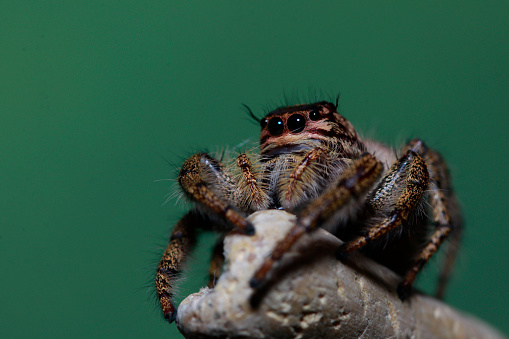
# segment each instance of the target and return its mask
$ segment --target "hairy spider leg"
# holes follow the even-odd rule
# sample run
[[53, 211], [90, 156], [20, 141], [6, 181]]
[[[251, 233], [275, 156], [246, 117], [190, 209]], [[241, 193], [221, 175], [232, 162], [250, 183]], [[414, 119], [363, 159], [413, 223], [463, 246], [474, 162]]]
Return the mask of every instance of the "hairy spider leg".
[[[374, 240], [401, 226], [418, 204], [424, 191], [429, 186], [429, 174], [424, 160], [414, 150], [408, 150], [406, 154], [394, 165], [375, 191], [374, 197], [379, 199], [386, 198], [388, 191], [388, 187], [392, 187], [395, 182], [403, 175], [406, 182], [406, 186], [399, 194], [394, 206], [387, 216], [378, 224], [370, 228], [367, 233], [347, 243], [342, 244], [338, 249], [336, 254], [339, 259], [344, 260], [352, 253], [358, 250]], [[407, 287], [400, 284], [398, 291], [405, 292]], [[397, 293], [401, 299], [405, 298], [407, 294]]]
[[418, 273], [443, 243], [448, 236], [452, 235], [452, 240], [447, 248], [446, 257], [440, 275], [435, 296], [441, 299], [443, 297], [450, 274], [457, 255], [461, 233], [461, 217], [458, 212], [455, 199], [451, 192], [449, 176], [445, 163], [437, 152], [430, 150], [422, 143], [422, 153], [426, 162], [431, 176], [430, 187], [428, 198], [432, 211], [432, 219], [435, 230], [430, 239], [419, 255], [414, 264], [407, 273], [398, 287], [398, 293], [400, 297], [407, 295]]
[[[249, 235], [254, 234], [255, 230], [251, 223], [234, 210], [232, 206], [225, 202], [212, 191], [209, 186], [218, 182], [225, 191], [232, 190], [234, 185], [232, 179], [224, 172], [222, 164], [207, 154], [200, 153], [192, 156], [185, 162], [180, 171], [178, 181], [181, 186], [191, 199], [228, 220], [234, 227]], [[222, 226], [205, 218], [197, 209], [186, 214], [177, 224], [172, 232], [169, 243], [159, 264], [156, 274], [156, 290], [161, 304], [164, 317], [171, 323], [175, 320], [177, 311], [172, 302], [175, 281], [181, 273], [183, 263], [196, 243], [196, 228], [202, 228], [208, 230], [213, 230]], [[222, 241], [219, 241], [221, 246], [217, 245], [214, 250], [209, 271], [209, 285], [214, 283], [222, 265]], [[246, 166], [251, 166], [248, 161]], [[245, 165], [239, 164], [241, 168]]]
[[375, 157], [370, 154], [364, 154], [360, 159], [356, 160], [350, 168], [328, 189], [316, 199], [309, 204], [297, 217], [296, 223], [289, 232], [287, 236], [277, 244], [270, 256], [268, 256], [260, 267], [255, 273], [250, 281], [250, 287], [257, 289], [264, 285], [271, 269], [304, 233], [314, 231], [321, 223], [321, 222], [328, 219], [351, 199], [367, 191], [374, 183], [381, 173], [383, 166]]
[[222, 267], [224, 263], [224, 255], [223, 251], [224, 247], [223, 240], [224, 242], [224, 235], [217, 241], [212, 251], [212, 255], [209, 267], [209, 281], [207, 286], [210, 288], [214, 287], [218, 278], [221, 273]]
[[297, 201], [293, 201], [299, 197], [303, 195], [295, 193], [302, 191], [306, 183], [303, 179], [304, 174], [309, 168], [312, 163], [317, 161], [321, 156], [328, 152], [322, 148], [318, 147], [311, 150], [306, 153], [301, 161], [293, 170], [290, 174], [288, 181], [285, 187], [284, 193], [284, 197], [283, 201], [286, 201], [289, 206], [295, 206]]
[[247, 189], [242, 191], [243, 196], [249, 200], [246, 205], [251, 206], [251, 208], [255, 210], [259, 210], [266, 209], [269, 204], [270, 199], [266, 192], [260, 186], [258, 178], [254, 167], [251, 161], [244, 152], [237, 157], [236, 164], [241, 170], [242, 174], [241, 182], [241, 186]]
[[180, 275], [182, 271], [182, 266], [196, 242], [196, 228], [206, 222], [200, 214], [195, 211], [191, 211], [184, 216], [176, 225], [171, 234], [169, 243], [159, 263], [156, 273], [156, 290], [162, 309], [163, 315], [170, 323], [174, 321], [176, 316], [176, 309], [173, 304], [172, 300], [174, 296], [174, 283]]
[[224, 172], [222, 164], [208, 154], [200, 153], [192, 156], [185, 162], [179, 174], [178, 180], [180, 185], [191, 198], [219, 215], [224, 217], [238, 229], [248, 235], [253, 235], [255, 232], [253, 225], [237, 212], [233, 208], [232, 206], [221, 199], [209, 188], [210, 182], [207, 182], [207, 177], [212, 178], [208, 181], [214, 180], [223, 183], [226, 188], [234, 186], [231, 180]]
[[[370, 199], [369, 204], [374, 210], [381, 210], [388, 205], [393, 190], [397, 182], [403, 179], [406, 183], [389, 215], [380, 223], [372, 228], [364, 235], [348, 243], [344, 244], [338, 249], [337, 256], [342, 259], [374, 240], [401, 226], [418, 204], [425, 190], [431, 186], [429, 201], [432, 208], [433, 220], [436, 229], [430, 239], [404, 277], [397, 289], [398, 295], [402, 301], [407, 297], [417, 275], [425, 264], [437, 250], [450, 233], [452, 228], [447, 203], [448, 198], [443, 191], [439, 189], [439, 185], [446, 178], [438, 173], [444, 173], [437, 164], [438, 154], [429, 151], [422, 141], [417, 139], [411, 141], [405, 148], [407, 153], [395, 163], [388, 173], [382, 180]], [[439, 290], [443, 291], [445, 285], [439, 286]], [[447, 263], [446, 269], [453, 264]], [[432, 176], [430, 181], [430, 172]]]

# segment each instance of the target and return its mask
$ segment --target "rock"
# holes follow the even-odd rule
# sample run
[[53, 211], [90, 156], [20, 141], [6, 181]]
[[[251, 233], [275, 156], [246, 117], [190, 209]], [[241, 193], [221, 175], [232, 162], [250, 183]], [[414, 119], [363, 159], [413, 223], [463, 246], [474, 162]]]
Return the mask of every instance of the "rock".
[[225, 238], [225, 268], [214, 289], [205, 288], [187, 297], [179, 306], [176, 325], [186, 338], [337, 338], [343, 337], [386, 338], [504, 338], [501, 334], [481, 321], [457, 311], [437, 299], [414, 292], [405, 302], [399, 299], [395, 290], [400, 278], [390, 270], [359, 254], [354, 254], [346, 264], [337, 260], [333, 252], [342, 242], [324, 230], [320, 229], [310, 234], [305, 234], [290, 251], [286, 253], [281, 264], [274, 268], [272, 277], [264, 289], [256, 294], [248, 284], [254, 272], [279, 240], [286, 236], [296, 217], [281, 210], [268, 210], [255, 213], [248, 218], [256, 226], [256, 235], [250, 236], [232, 233]]

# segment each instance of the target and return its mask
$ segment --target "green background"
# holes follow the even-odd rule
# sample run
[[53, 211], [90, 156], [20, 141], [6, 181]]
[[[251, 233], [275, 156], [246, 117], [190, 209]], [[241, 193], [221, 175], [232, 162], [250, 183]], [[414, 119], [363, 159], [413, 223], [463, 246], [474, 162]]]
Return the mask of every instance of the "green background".
[[[259, 115], [285, 98], [301, 92], [304, 102], [309, 90], [334, 94], [341, 92], [340, 110], [361, 132], [397, 146], [410, 137], [420, 137], [442, 152], [450, 166], [467, 223], [461, 257], [446, 300], [453, 306], [484, 319], [509, 334], [508, 307], [509, 263], [507, 212], [509, 73], [509, 3], [505, 1], [394, 1], [326, 2], [278, 1], [237, 2], [115, 1], [37, 1], [19, 0], [0, 3], [0, 336], [5, 337], [180, 337], [176, 327], [162, 321], [151, 289], [154, 270], [173, 223], [183, 214], [184, 204], [164, 203], [173, 186], [178, 165], [193, 152], [257, 139], [258, 127], [248, 122], [240, 104], [247, 103]], [[183, 283], [182, 296], [198, 289], [205, 280], [205, 259], [189, 266], [191, 273]], [[424, 273], [419, 286], [431, 291], [437, 268], [436, 261]], [[195, 257], [206, 257], [209, 245], [201, 246]]]

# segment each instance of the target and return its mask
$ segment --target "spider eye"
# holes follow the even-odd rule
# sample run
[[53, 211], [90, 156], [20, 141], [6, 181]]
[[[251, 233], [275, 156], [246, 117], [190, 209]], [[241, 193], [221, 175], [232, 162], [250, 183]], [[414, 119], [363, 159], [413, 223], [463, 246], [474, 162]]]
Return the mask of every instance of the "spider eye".
[[267, 120], [266, 118], [262, 118], [260, 121], [260, 125], [262, 129], [266, 127], [265, 126], [267, 125]]
[[306, 124], [305, 117], [299, 114], [293, 114], [288, 118], [287, 123], [288, 128], [291, 133], [299, 133], [303, 131], [305, 127]]
[[315, 110], [311, 110], [309, 113], [309, 119], [313, 121], [316, 121], [320, 119], [320, 117], [321, 117], [319, 112]]
[[269, 132], [272, 136], [276, 136], [281, 135], [284, 129], [283, 119], [282, 121], [282, 119], [278, 117], [273, 117], [275, 118], [270, 119], [268, 123], [268, 128]]

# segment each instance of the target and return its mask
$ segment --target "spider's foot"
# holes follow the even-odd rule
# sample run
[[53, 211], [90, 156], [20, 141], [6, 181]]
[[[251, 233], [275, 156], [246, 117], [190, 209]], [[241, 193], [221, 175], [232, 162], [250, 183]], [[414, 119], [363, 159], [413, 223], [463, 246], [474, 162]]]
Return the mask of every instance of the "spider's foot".
[[169, 302], [169, 298], [163, 303], [162, 301], [162, 310], [164, 318], [170, 323], [174, 322], [176, 318], [177, 314], [177, 309], [173, 306], [171, 302]]
[[346, 247], [345, 244], [343, 244], [336, 250], [335, 255], [336, 259], [337, 259], [343, 262], [344, 261], [346, 261], [350, 254], [346, 250], [345, 252]]
[[264, 286], [267, 281], [267, 274], [268, 270], [265, 270], [263, 266], [262, 267], [262, 268], [256, 272], [253, 276], [249, 281], [249, 284], [251, 288], [255, 290], [259, 290]]
[[263, 282], [255, 277], [254, 277], [250, 279], [249, 283], [250, 287], [254, 289], [258, 289], [261, 285], [262, 283]]
[[254, 235], [256, 231], [255, 230], [254, 226], [250, 223], [245, 227], [244, 232], [245, 234], [250, 236]]
[[177, 314], [176, 310], [175, 312], [164, 313], [163, 315], [166, 320], [170, 323], [173, 323], [175, 321]]
[[267, 282], [271, 271], [275, 262], [274, 261], [271, 257], [268, 257], [254, 274], [252, 278], [250, 279], [249, 283], [251, 288], [258, 290]]
[[398, 297], [403, 301], [408, 298], [408, 297], [411, 293], [412, 289], [411, 285], [408, 284], [403, 281], [398, 285], [397, 290]]

